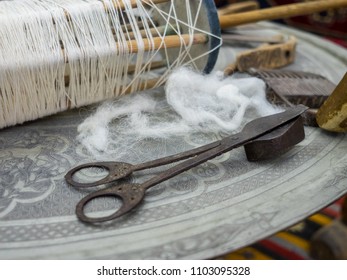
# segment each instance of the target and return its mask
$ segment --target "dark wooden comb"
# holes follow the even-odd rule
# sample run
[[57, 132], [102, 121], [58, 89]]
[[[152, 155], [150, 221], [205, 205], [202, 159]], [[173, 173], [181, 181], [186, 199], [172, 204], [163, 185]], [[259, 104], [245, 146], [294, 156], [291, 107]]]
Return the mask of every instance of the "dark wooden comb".
[[291, 106], [301, 104], [308, 106], [310, 109], [304, 114], [304, 121], [306, 125], [317, 126], [316, 119], [315, 118], [317, 111], [334, 90], [336, 85], [322, 76], [315, 74], [306, 72], [294, 71], [272, 70], [265, 70], [251, 69], [247, 71], [250, 75], [263, 79], [267, 86], [267, 98], [272, 104]]

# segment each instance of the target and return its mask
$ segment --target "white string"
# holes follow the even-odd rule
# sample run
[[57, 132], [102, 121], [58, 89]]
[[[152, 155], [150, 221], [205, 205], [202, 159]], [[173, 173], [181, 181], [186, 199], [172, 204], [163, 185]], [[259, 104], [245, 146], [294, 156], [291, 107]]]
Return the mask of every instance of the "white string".
[[222, 72], [216, 72], [209, 75], [202, 75], [183, 67], [176, 70], [170, 75], [166, 85], [166, 99], [155, 97], [155, 93], [149, 94], [137, 94], [133, 96], [125, 96], [112, 103], [108, 102], [103, 104], [78, 127], [78, 141], [82, 144], [78, 146], [78, 150], [100, 160], [123, 160], [137, 147], [148, 141], [152, 143], [160, 143], [181, 137], [189, 137], [189, 135], [206, 133], [210, 134], [231, 134], [237, 132], [249, 121], [258, 117], [273, 114], [282, 110], [273, 106], [266, 100], [265, 84], [262, 80], [253, 77], [243, 78], [232, 77], [224, 78]]
[[[202, 30], [197, 25], [197, 19], [202, 13], [202, 1], [194, 1], [194, 5], [189, 0], [168, 1], [169, 9], [161, 10], [163, 6], [154, 4], [152, 0], [141, 1], [137, 0], [137, 8], [131, 8], [131, 0], [22, 0], [0, 1], [0, 128], [34, 119], [71, 108], [78, 107], [139, 90], [154, 77], [158, 79], [152, 86], [162, 85], [172, 70], [183, 64], [190, 64], [196, 68], [200, 68], [194, 63], [202, 56], [206, 56], [214, 49], [193, 54], [192, 37], [188, 45], [182, 41], [174, 55], [165, 47], [160, 51], [154, 48], [154, 38], [159, 37], [164, 45], [165, 31], [173, 29], [180, 37], [182, 28], [185, 34], [203, 33], [211, 38], [216, 36], [207, 30]], [[164, 70], [150, 71], [151, 62], [162, 60], [168, 67]], [[135, 55], [130, 49], [128, 43], [133, 40], [139, 49]], [[163, 23], [163, 28], [155, 25], [154, 14]], [[144, 51], [145, 40], [149, 41], [149, 51]], [[125, 5], [124, 11], [120, 12], [121, 2]], [[131, 65], [135, 70], [128, 73]], [[187, 14], [183, 18], [182, 11]], [[132, 40], [130, 33], [134, 36]]]

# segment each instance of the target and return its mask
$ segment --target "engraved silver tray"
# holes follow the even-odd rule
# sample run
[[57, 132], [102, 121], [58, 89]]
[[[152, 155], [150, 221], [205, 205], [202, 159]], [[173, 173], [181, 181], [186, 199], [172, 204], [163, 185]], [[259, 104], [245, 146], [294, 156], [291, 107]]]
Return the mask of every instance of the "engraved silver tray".
[[[92, 160], [76, 141], [76, 127], [87, 116], [87, 110], [79, 109], [0, 131], [0, 258], [5, 259], [204, 259], [218, 256], [254, 242], [290, 226], [329, 204], [347, 192], [347, 135], [329, 133], [313, 128], [306, 128], [306, 139], [287, 154], [274, 160], [252, 163], [247, 161], [242, 147], [172, 179], [150, 191], [145, 201], [137, 210], [113, 223], [102, 226], [86, 225], [78, 221], [74, 213], [76, 203], [87, 193], [67, 186], [63, 176], [72, 166]], [[337, 84], [347, 69], [347, 51], [333, 44], [308, 34], [266, 23], [258, 25], [296, 35], [299, 39], [297, 62], [289, 68], [321, 74]], [[218, 135], [189, 135], [165, 141], [147, 141], [139, 143], [127, 155], [126, 161], [136, 163], [185, 150], [218, 139]], [[110, 207], [107, 201], [100, 201], [100, 205], [96, 204], [95, 209], [106, 209]], [[164, 99], [158, 90], [151, 93], [155, 98]]]

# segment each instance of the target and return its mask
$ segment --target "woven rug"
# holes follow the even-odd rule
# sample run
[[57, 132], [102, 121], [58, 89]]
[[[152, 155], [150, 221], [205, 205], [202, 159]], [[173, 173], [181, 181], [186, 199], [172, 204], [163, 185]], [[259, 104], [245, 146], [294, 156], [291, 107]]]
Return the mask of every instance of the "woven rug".
[[322, 227], [328, 225], [335, 219], [340, 218], [340, 212], [343, 200], [342, 198], [326, 208], [325, 208], [318, 213], [308, 218], [285, 231], [280, 232], [275, 235], [260, 241], [248, 247], [243, 248], [223, 257], [223, 259], [230, 260], [310, 260], [309, 252], [310, 240], [314, 233]]

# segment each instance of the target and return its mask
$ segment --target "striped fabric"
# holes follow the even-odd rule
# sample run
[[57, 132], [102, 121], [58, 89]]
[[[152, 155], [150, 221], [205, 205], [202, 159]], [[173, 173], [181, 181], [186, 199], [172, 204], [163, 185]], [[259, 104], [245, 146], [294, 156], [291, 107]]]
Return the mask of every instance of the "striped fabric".
[[340, 216], [340, 210], [342, 205], [343, 199], [340, 199], [333, 204], [322, 210], [318, 213], [310, 217], [298, 224], [285, 231], [280, 232], [275, 235], [263, 240], [248, 247], [243, 248], [223, 257], [223, 259], [230, 260], [304, 260], [310, 259], [309, 252], [309, 242], [314, 233], [322, 227], [327, 225]]

